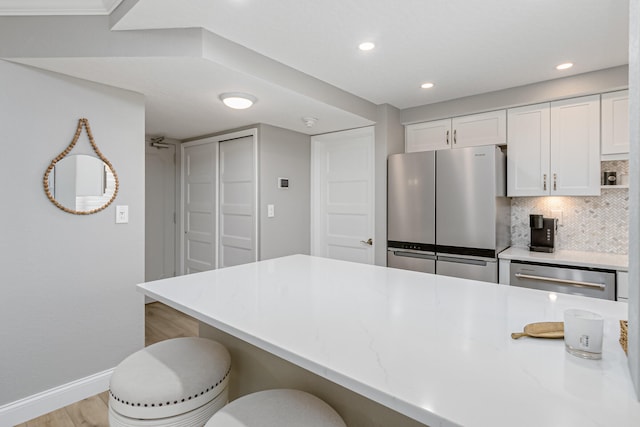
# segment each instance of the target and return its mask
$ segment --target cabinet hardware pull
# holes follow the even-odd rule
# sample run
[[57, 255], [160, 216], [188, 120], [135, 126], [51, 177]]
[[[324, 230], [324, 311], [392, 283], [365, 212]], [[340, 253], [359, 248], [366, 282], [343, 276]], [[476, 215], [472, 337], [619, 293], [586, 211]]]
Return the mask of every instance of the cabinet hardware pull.
[[553, 186], [554, 187], [553, 190], [556, 191], [557, 191], [557, 174], [555, 173], [554, 172], [553, 177], [554, 181]]
[[453, 143], [456, 144], [457, 144], [457, 130], [454, 130], [453, 133]]
[[546, 191], [547, 189], [547, 174], [543, 174], [543, 190]]
[[449, 136], [450, 132], [451, 131], [447, 130], [446, 135], [446, 144], [449, 145]]
[[605, 291], [606, 285], [598, 283], [594, 283], [588, 282], [560, 279], [548, 277], [529, 275], [520, 273], [516, 273], [514, 277], [521, 279], [525, 279], [545, 281], [557, 283], [566, 285], [576, 287], [592, 288]]

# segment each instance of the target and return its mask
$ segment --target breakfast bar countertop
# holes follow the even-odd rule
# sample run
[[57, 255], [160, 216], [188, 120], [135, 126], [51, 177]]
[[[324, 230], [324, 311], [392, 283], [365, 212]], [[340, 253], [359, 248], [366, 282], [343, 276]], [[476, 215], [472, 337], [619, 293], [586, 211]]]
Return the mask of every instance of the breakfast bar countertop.
[[[623, 303], [514, 287], [301, 255], [286, 257], [140, 284], [139, 291], [197, 319], [429, 426], [506, 426], [533, 427], [548, 426], [581, 427], [640, 425], [640, 405], [633, 388], [625, 355], [619, 343], [619, 319], [627, 319], [627, 305]], [[582, 360], [565, 352], [563, 341], [528, 338], [512, 340], [509, 333], [521, 331], [526, 324], [544, 321], [561, 321], [566, 308], [582, 308], [600, 313], [606, 319], [602, 361]]]

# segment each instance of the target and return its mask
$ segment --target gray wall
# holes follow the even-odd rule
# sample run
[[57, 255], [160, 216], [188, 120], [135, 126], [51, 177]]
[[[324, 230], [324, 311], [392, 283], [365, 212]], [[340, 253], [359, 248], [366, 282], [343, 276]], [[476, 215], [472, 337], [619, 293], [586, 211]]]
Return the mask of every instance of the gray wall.
[[[259, 150], [259, 204], [260, 260], [300, 253], [310, 254], [310, 136], [284, 129], [262, 124], [258, 126]], [[277, 188], [277, 177], [289, 178], [290, 188], [286, 190]], [[275, 217], [267, 218], [267, 204], [273, 204], [275, 208]]]
[[[143, 346], [143, 298], [134, 288], [144, 277], [144, 100], [141, 95], [0, 61], [0, 145], [3, 151], [0, 157], [0, 180], [2, 187], [0, 258], [0, 405], [20, 399], [115, 367], [124, 357]], [[80, 117], [88, 118], [98, 147], [114, 166], [120, 180], [120, 190], [115, 202], [104, 211], [91, 215], [73, 215], [61, 211], [48, 200], [42, 186], [43, 175], [49, 163], [71, 142]], [[129, 206], [129, 224], [115, 224], [115, 204]], [[72, 154], [92, 151], [84, 132]]]
[[375, 265], [387, 266], [387, 161], [388, 155], [404, 152], [404, 128], [400, 122], [400, 111], [391, 105], [386, 104], [378, 106], [377, 112], [377, 121], [375, 127], [375, 232], [374, 240]]
[[427, 105], [401, 110], [401, 122], [404, 124], [434, 120], [461, 115], [531, 104], [628, 88], [628, 69], [626, 65], [617, 67], [518, 87]]

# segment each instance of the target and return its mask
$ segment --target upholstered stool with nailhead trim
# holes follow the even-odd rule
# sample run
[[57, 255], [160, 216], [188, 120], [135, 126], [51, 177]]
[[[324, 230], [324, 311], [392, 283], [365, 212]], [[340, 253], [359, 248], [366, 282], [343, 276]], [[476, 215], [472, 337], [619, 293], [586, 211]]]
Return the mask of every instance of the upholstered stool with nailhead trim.
[[230, 368], [230, 356], [226, 348], [218, 342], [202, 338], [188, 337], [162, 341], [147, 347], [129, 356], [116, 367], [110, 380], [109, 401], [109, 422], [111, 427], [202, 427], [212, 415], [228, 402], [228, 387]]
[[273, 389], [249, 394], [235, 400], [214, 414], [212, 418], [206, 423], [205, 427], [339, 427], [346, 427], [345, 423], [335, 410], [322, 400], [306, 392], [288, 389]]

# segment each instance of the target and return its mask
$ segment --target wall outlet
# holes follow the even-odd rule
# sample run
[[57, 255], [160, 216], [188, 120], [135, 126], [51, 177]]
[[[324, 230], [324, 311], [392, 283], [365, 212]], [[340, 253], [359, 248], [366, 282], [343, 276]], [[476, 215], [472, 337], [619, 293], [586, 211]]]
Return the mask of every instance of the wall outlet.
[[551, 210], [551, 217], [553, 218], [557, 218], [558, 220], [558, 224], [559, 226], [562, 225], [563, 221], [563, 211], [561, 210]]
[[116, 206], [116, 221], [114, 221], [118, 224], [124, 223], [128, 223], [128, 205], [120, 205]]

